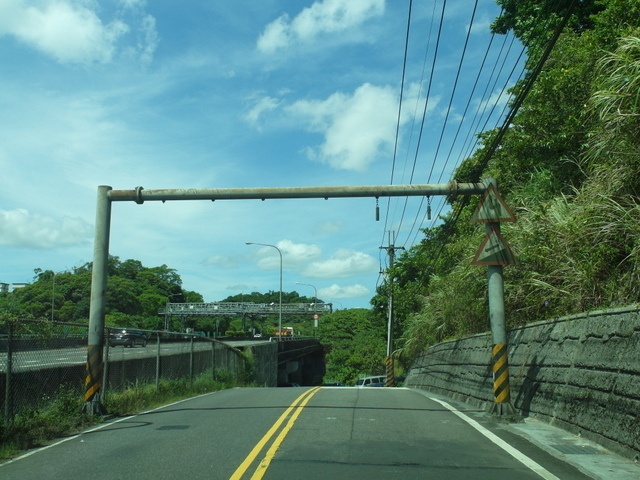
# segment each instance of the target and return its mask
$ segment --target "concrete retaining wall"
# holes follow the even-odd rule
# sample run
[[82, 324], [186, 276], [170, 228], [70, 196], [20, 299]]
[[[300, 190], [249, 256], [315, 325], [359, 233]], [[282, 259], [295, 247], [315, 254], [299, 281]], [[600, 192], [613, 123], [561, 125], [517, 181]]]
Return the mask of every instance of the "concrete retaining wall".
[[245, 348], [250, 354], [253, 359], [254, 379], [256, 384], [268, 387], [273, 387], [277, 386], [278, 358], [278, 344], [275, 342], [263, 342], [259, 344], [250, 346]]
[[[508, 334], [512, 405], [524, 416], [535, 416], [574, 433], [579, 433], [602, 444], [613, 451], [632, 458], [640, 456], [640, 319], [640, 309], [636, 307], [586, 313], [511, 329]], [[424, 389], [487, 408], [493, 401], [491, 355], [491, 337], [489, 333], [437, 344], [424, 351], [415, 361], [408, 374], [405, 386]]]

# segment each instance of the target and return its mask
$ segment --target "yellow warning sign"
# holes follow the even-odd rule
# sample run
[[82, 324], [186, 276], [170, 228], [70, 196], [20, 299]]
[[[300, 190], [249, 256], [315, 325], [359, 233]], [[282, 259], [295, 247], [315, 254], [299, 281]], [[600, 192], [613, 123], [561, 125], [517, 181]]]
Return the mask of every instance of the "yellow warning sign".
[[490, 184], [486, 190], [477, 208], [472, 217], [472, 221], [477, 222], [514, 222], [516, 219], [512, 211], [507, 205], [496, 189], [494, 185]]
[[515, 257], [511, 251], [507, 241], [502, 236], [496, 228], [491, 227], [480, 246], [472, 262], [472, 265], [508, 265], [517, 263]]

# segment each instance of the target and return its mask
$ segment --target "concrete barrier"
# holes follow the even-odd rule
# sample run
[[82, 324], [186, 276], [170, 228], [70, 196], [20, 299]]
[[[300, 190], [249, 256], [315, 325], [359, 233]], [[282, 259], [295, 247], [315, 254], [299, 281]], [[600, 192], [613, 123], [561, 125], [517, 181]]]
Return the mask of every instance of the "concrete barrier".
[[[533, 416], [598, 442], [613, 451], [631, 458], [640, 458], [640, 422], [637, 415], [640, 410], [640, 308], [634, 307], [592, 312], [535, 323], [508, 330], [512, 404], [524, 416]], [[491, 336], [487, 333], [441, 343], [430, 347], [417, 357], [408, 374], [405, 386], [425, 389], [486, 408], [493, 402], [491, 358]]]

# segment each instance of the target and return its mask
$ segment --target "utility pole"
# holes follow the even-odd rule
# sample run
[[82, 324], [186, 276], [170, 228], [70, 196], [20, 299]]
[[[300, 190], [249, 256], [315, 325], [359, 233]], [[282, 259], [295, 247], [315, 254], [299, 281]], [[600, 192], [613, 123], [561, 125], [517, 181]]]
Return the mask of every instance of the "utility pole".
[[389, 246], [378, 248], [387, 250], [389, 258], [389, 268], [387, 272], [387, 281], [389, 290], [388, 297], [388, 312], [387, 353], [385, 361], [386, 367], [386, 386], [391, 387], [395, 386], [393, 353], [393, 343], [394, 339], [393, 334], [393, 287], [394, 279], [391, 270], [394, 262], [395, 250], [404, 250], [404, 247], [398, 247], [394, 246], [394, 241], [393, 237], [395, 232], [389, 231]]

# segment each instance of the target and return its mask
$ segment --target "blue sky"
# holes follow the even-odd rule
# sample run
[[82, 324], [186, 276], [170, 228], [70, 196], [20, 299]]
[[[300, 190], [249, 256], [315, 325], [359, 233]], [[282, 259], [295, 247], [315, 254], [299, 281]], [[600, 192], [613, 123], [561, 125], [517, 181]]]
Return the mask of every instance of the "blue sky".
[[[161, 1], [143, 0], [0, 0], [0, 283], [31, 282], [34, 269], [64, 271], [92, 260], [96, 194], [99, 184], [123, 189], [281, 187], [447, 183], [455, 166], [473, 150], [473, 133], [498, 124], [507, 100], [504, 89], [516, 80], [509, 74], [521, 49], [515, 46], [506, 55], [505, 38], [495, 37], [482, 71], [482, 61], [490, 41], [489, 24], [499, 11], [493, 0], [480, 0], [472, 23], [473, 1], [448, 0], [441, 29], [442, 1], [414, 1], [402, 106], [398, 114], [409, 1], [361, 0]], [[320, 298], [340, 308], [368, 307], [388, 260], [379, 247], [389, 243], [388, 231], [396, 232], [396, 245], [408, 248], [420, 241], [419, 228], [434, 225], [442, 199], [432, 199], [433, 221], [426, 221], [424, 198], [380, 200], [381, 220], [375, 221], [375, 199], [196, 201], [113, 205], [110, 253], [123, 259], [138, 259], [147, 267], [165, 264], [179, 272], [185, 289], [200, 292], [207, 301], [218, 301], [230, 295], [279, 289], [279, 255], [273, 248], [244, 245], [246, 241], [276, 245], [283, 252], [283, 290], [313, 296], [313, 288], [295, 283], [313, 284]], [[418, 150], [418, 138], [427, 94], [425, 122]], [[463, 48], [469, 32], [467, 48], [457, 81]]]

